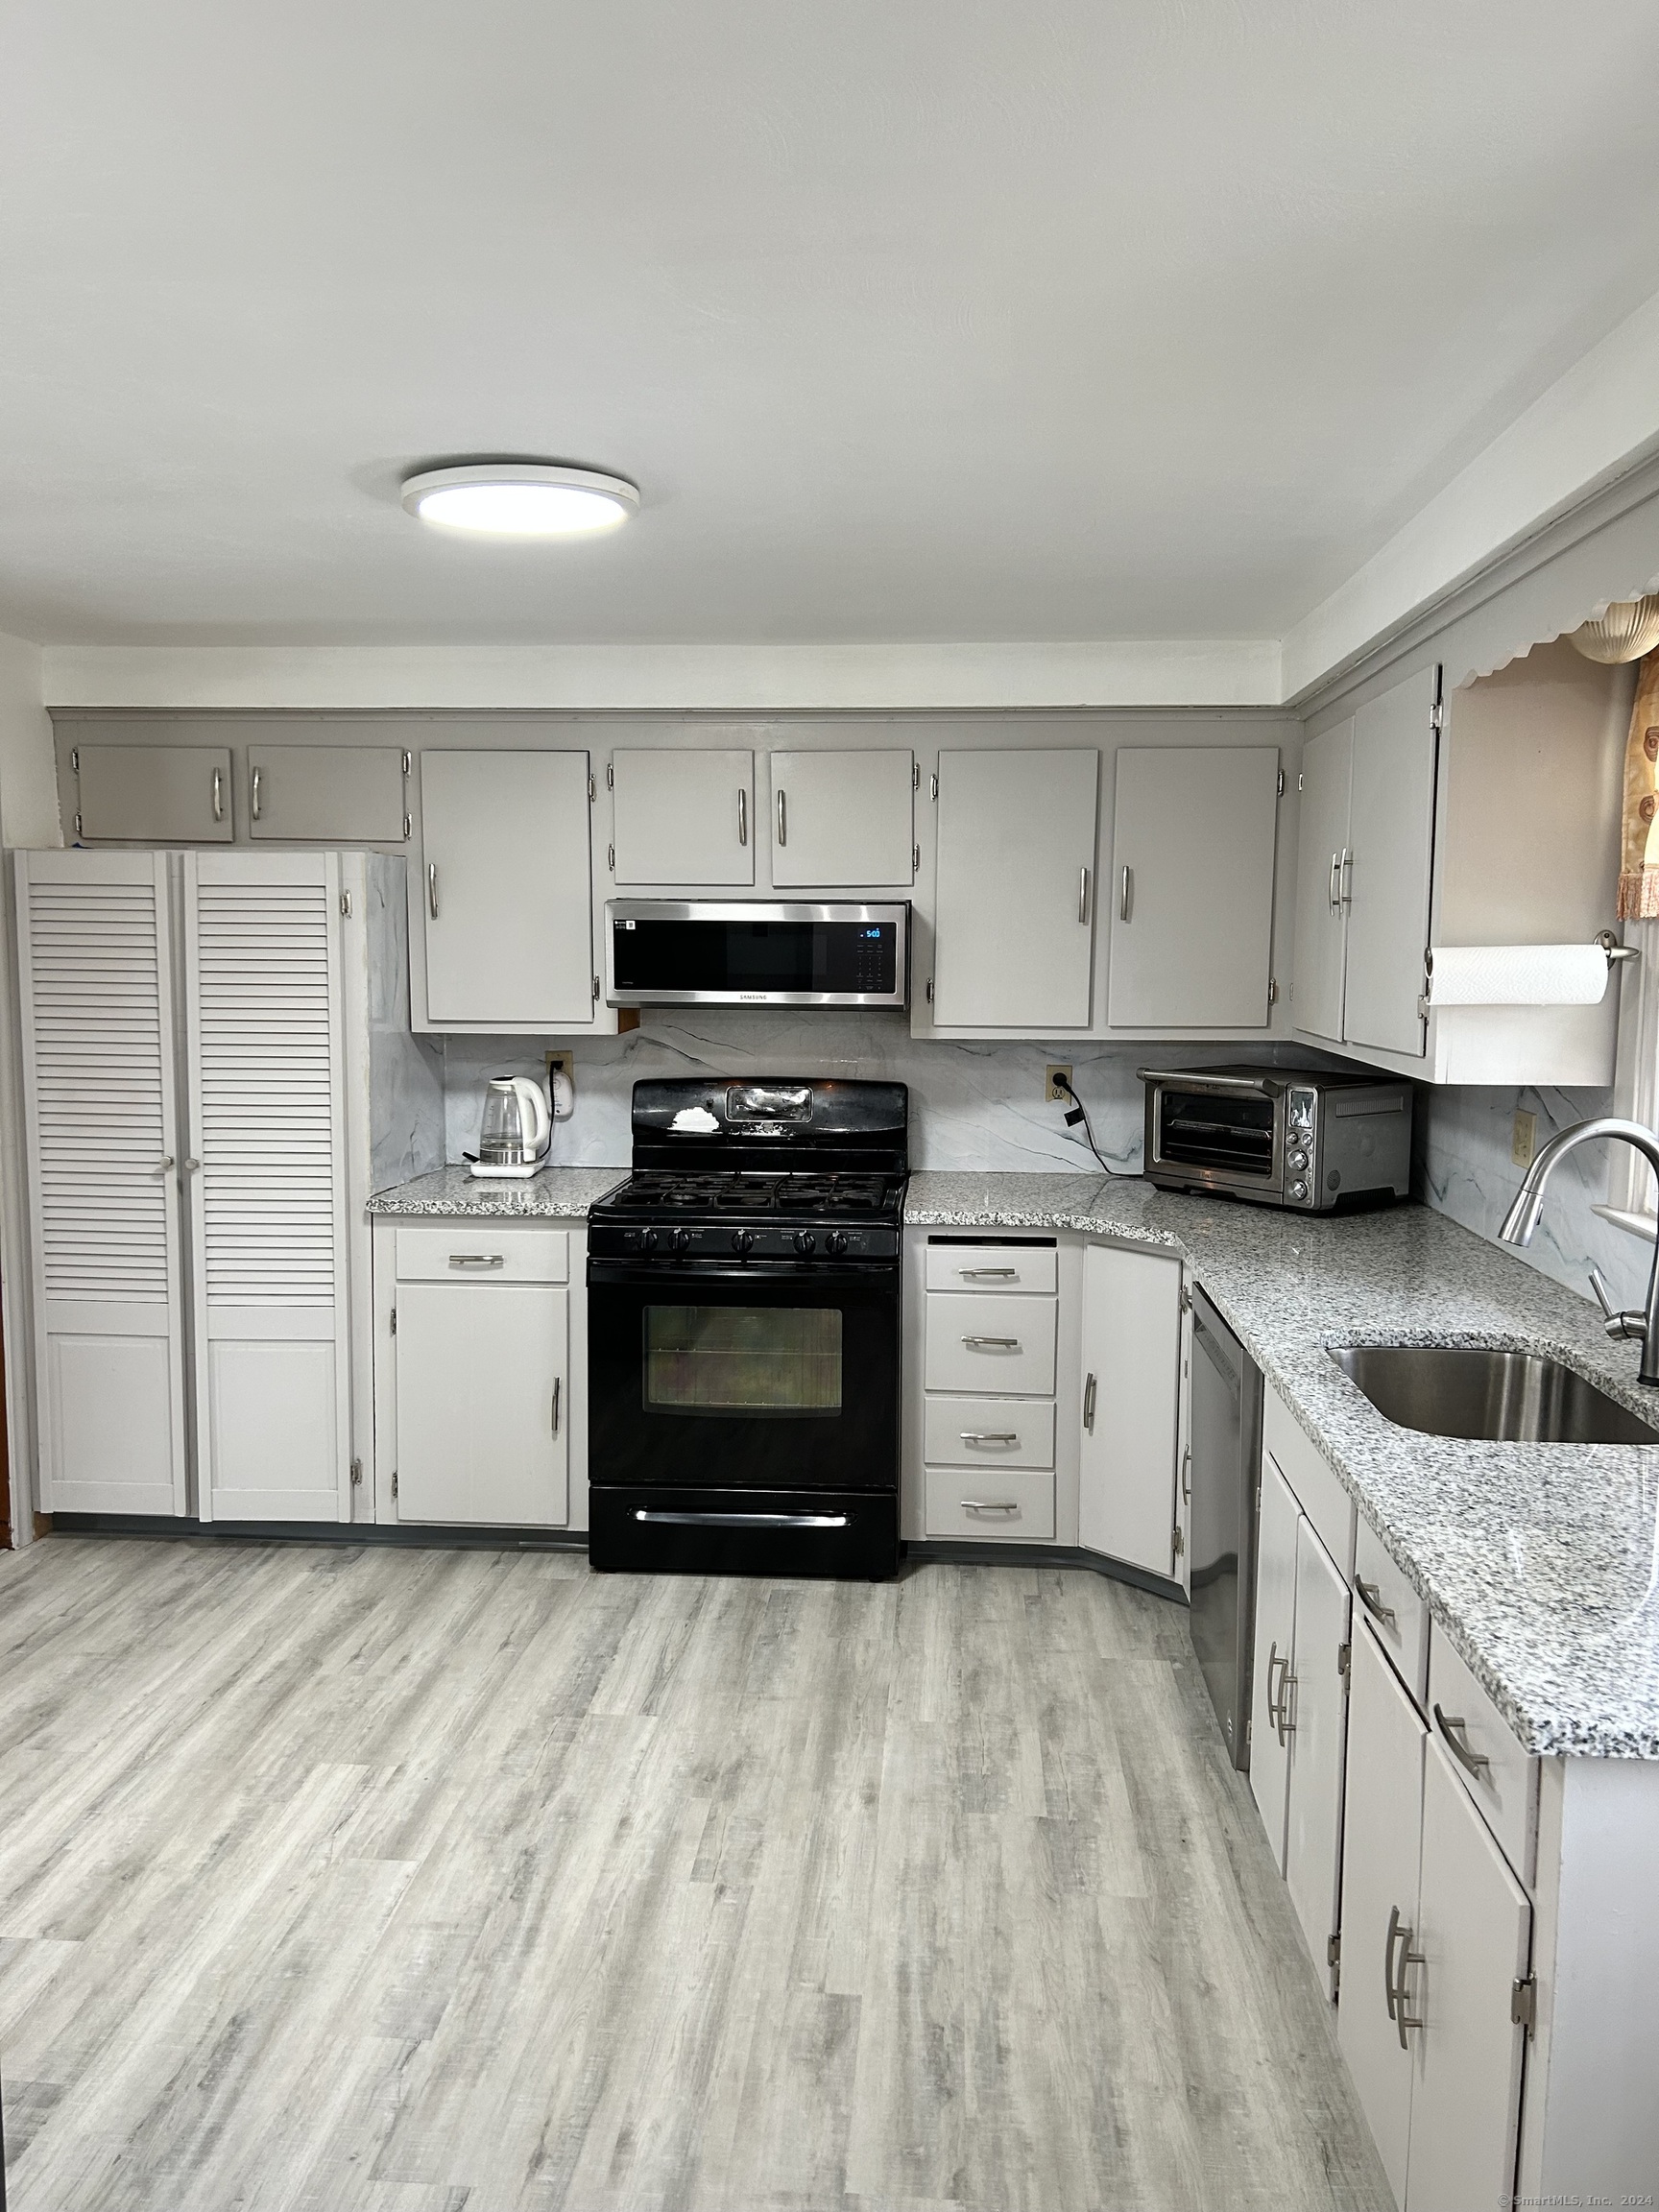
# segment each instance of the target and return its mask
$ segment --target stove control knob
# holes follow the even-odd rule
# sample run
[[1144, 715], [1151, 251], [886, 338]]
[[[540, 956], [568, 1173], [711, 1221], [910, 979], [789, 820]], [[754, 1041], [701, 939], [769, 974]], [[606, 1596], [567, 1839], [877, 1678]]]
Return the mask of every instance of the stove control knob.
[[753, 1247], [755, 1240], [754, 1233], [746, 1229], [738, 1229], [733, 1233], [732, 1242], [734, 1250], [740, 1253], [746, 1253]]
[[830, 1257], [839, 1258], [847, 1252], [849, 1240], [846, 1233], [841, 1231], [832, 1231], [826, 1237], [826, 1251]]
[[641, 1241], [644, 1249], [648, 1252], [656, 1249], [659, 1242], [659, 1231], [654, 1227], [648, 1227], [643, 1233]]
[[795, 1233], [792, 1239], [795, 1250], [802, 1255], [810, 1255], [815, 1249], [817, 1240], [815, 1235], [808, 1231], [800, 1231]]
[[690, 1232], [684, 1227], [676, 1227], [669, 1232], [669, 1248], [676, 1251], [685, 1251], [690, 1245]]

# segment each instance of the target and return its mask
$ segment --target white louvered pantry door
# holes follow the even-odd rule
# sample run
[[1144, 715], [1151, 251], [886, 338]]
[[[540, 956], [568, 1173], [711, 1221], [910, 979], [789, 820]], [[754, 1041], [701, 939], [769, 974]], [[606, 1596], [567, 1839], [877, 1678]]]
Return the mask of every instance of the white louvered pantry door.
[[46, 1511], [182, 1515], [187, 1511], [182, 1316], [171, 934], [166, 855], [148, 853], [19, 853], [15, 868], [38, 1392], [42, 1451], [40, 1504]]
[[339, 865], [337, 854], [189, 853], [183, 857], [186, 1025], [190, 1154], [200, 1165], [187, 1177], [191, 1216], [199, 1511], [203, 1520], [349, 1520], [349, 1312]]

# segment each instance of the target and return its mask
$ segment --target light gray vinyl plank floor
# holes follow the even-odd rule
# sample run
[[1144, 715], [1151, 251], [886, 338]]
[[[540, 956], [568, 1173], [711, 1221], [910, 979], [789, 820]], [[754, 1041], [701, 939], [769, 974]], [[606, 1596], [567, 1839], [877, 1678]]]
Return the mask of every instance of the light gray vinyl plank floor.
[[1224, 1762], [1177, 1608], [1081, 1571], [931, 1564], [888, 1586], [592, 1576], [575, 1555], [62, 1538], [0, 1562], [0, 2050], [13, 2212], [1386, 2212], [1389, 2201], [1246, 1789]]

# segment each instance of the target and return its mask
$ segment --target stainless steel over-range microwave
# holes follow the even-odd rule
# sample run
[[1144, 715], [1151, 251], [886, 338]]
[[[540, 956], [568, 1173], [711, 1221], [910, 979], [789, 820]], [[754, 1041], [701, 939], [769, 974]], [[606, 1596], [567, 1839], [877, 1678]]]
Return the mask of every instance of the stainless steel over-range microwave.
[[746, 1005], [901, 1008], [907, 1004], [909, 904], [615, 900], [607, 903], [606, 982], [608, 1003], [624, 1006]]
[[1409, 1180], [1412, 1101], [1410, 1083], [1358, 1070], [1351, 1073], [1290, 1068], [1238, 1066], [1193, 1070], [1141, 1069], [1145, 1088], [1144, 1172], [1156, 1185], [1172, 1190], [1229, 1194], [1255, 1202], [1308, 1211], [1332, 1211], [1406, 1196]]

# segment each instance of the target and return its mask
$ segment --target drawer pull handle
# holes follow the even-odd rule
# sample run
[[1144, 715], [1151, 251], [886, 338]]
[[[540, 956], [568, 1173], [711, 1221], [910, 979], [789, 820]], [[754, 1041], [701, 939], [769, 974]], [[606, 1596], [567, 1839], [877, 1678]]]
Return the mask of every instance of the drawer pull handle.
[[970, 1445], [1017, 1445], [1020, 1440], [1019, 1432], [1013, 1431], [990, 1432], [960, 1432], [960, 1441]]
[[1491, 1764], [1488, 1757], [1471, 1749], [1460, 1737], [1466, 1726], [1464, 1717], [1446, 1716], [1437, 1701], [1432, 1707], [1433, 1717], [1440, 1733], [1458, 1761], [1470, 1774], [1478, 1774]]
[[1016, 1501], [984, 1501], [964, 1499], [959, 1501], [960, 1508], [968, 1513], [1014, 1516], [1021, 1510]]
[[1356, 1577], [1356, 1589], [1368, 1614], [1382, 1624], [1391, 1628], [1398, 1624], [1395, 1610], [1382, 1602], [1380, 1585]]
[[979, 1350], [1003, 1350], [1017, 1352], [1021, 1350], [1021, 1340], [1008, 1336], [967, 1334], [961, 1339], [965, 1347]]
[[459, 1269], [473, 1268], [494, 1269], [504, 1267], [504, 1254], [452, 1254], [448, 1256], [448, 1266]]
[[962, 1268], [957, 1271], [962, 1280], [999, 1280], [1018, 1281], [1018, 1268], [1010, 1266]]

